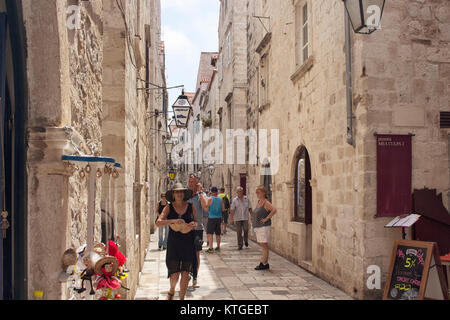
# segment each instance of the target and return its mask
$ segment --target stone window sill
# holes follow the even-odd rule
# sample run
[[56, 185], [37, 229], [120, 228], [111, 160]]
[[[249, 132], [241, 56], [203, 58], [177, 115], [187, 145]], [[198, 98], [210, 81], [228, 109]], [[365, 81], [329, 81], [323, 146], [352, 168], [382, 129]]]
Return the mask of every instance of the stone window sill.
[[291, 81], [295, 83], [300, 79], [313, 67], [314, 63], [314, 57], [312, 56], [310, 56], [307, 61], [300, 66], [291, 76]]
[[302, 233], [302, 229], [306, 228], [306, 224], [301, 222], [295, 221], [290, 221], [288, 225], [288, 232], [294, 234], [301, 235]]

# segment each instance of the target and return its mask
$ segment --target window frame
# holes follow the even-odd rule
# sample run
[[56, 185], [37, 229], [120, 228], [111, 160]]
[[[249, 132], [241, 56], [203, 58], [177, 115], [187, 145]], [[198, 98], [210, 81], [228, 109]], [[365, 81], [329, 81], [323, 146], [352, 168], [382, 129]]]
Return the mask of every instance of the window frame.
[[[301, 41], [302, 47], [301, 53], [302, 55], [302, 65], [309, 59], [310, 53], [310, 49], [309, 18], [309, 11], [308, 13], [309, 8], [308, 1], [305, 1], [305, 2], [302, 7], [302, 33], [301, 31], [302, 37], [302, 43]], [[306, 53], [305, 55], [305, 51], [306, 49]]]
[[[259, 91], [258, 89], [259, 100], [259, 104], [260, 108], [264, 108], [266, 106], [270, 104], [269, 94], [270, 84], [270, 62], [269, 51], [266, 51], [261, 55], [259, 63], [259, 73], [258, 71], [259, 79], [258, 83]], [[263, 84], [264, 81], [264, 86]]]

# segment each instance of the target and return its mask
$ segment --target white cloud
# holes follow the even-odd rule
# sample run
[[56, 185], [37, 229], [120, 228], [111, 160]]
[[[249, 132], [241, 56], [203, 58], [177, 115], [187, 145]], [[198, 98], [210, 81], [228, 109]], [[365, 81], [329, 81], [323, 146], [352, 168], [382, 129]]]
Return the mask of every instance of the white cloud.
[[165, 44], [166, 54], [171, 55], [179, 55], [184, 56], [185, 60], [189, 61], [193, 54], [195, 54], [200, 50], [188, 35], [182, 32], [176, 30], [169, 26], [166, 26], [164, 33], [164, 40]]

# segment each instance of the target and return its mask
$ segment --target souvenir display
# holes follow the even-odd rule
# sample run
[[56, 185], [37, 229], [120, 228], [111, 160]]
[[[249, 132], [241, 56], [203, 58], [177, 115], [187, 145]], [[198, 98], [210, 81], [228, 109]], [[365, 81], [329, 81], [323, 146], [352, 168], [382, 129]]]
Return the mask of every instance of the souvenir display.
[[[122, 167], [111, 158], [107, 158], [76, 156], [63, 156], [62, 160], [67, 162], [73, 173], [78, 172], [79, 178], [88, 182], [87, 235], [86, 243], [81, 246], [76, 250], [72, 248], [66, 250], [62, 256], [62, 270], [59, 277], [60, 282], [71, 283], [68, 287], [71, 293], [70, 300], [81, 299], [92, 300], [96, 295], [101, 300], [120, 300], [123, 296], [117, 291], [121, 289], [130, 290], [123, 286], [121, 281], [128, 277], [128, 271], [125, 266], [126, 258], [120, 250], [118, 244], [112, 240], [120, 238], [113, 230], [119, 230], [116, 224], [116, 185], [115, 181], [119, 176], [118, 168]], [[93, 226], [95, 226], [95, 191], [98, 178], [103, 177], [109, 180], [107, 198], [105, 202], [105, 212], [113, 213], [113, 227], [108, 219], [105, 219], [105, 243], [94, 243], [94, 237]], [[70, 162], [85, 163], [84, 167], [80, 165], [75, 165]], [[99, 168], [104, 162], [104, 170]]]

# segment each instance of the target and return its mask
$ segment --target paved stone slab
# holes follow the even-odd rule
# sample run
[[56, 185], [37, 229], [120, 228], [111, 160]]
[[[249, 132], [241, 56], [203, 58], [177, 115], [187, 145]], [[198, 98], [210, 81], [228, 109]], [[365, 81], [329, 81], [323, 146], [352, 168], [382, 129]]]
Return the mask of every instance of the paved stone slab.
[[[250, 240], [248, 248], [237, 250], [236, 235], [234, 231], [230, 230], [222, 239], [221, 252], [208, 254], [205, 250], [201, 254], [200, 271], [198, 280], [200, 287], [194, 290], [190, 287], [186, 295], [186, 300], [318, 300], [333, 300], [352, 299], [348, 295], [273, 252], [270, 253], [271, 270], [257, 271], [253, 268], [258, 265], [261, 257], [261, 250], [259, 245]], [[157, 235], [153, 234], [151, 238], [151, 242], [147, 251], [135, 300], [153, 300], [157, 299], [164, 300], [169, 289], [169, 282], [165, 263], [166, 251], [159, 251], [157, 247]], [[179, 299], [179, 287], [177, 287], [175, 299]]]

